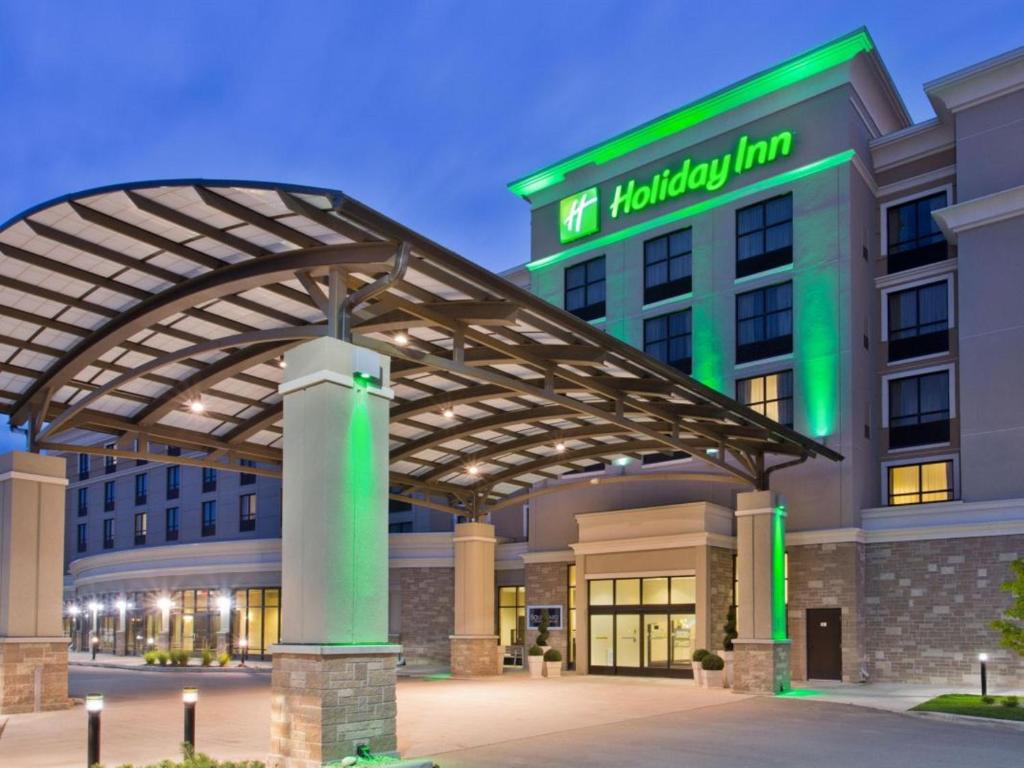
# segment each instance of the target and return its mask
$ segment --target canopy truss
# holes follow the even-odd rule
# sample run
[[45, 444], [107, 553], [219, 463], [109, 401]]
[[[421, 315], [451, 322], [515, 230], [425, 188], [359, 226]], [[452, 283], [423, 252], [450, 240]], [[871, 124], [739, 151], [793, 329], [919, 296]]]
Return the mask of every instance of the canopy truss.
[[[278, 389], [283, 351], [313, 337], [345, 334], [350, 321], [353, 341], [392, 356], [391, 473], [395, 496], [473, 515], [531, 492], [535, 485], [598, 462], [636, 460], [646, 454], [684, 451], [712, 467], [714, 476], [764, 489], [771, 470], [815, 456], [840, 461], [840, 455], [716, 392], [337, 191], [269, 183], [193, 180], [142, 183], [81, 192], [31, 209], [0, 227], [0, 408], [15, 426], [26, 426], [36, 449], [80, 450], [168, 461], [153, 445], [187, 448], [191, 463], [273, 475], [282, 458], [282, 407]], [[391, 286], [346, 311], [373, 281], [397, 270], [400, 259], [405, 273]]]

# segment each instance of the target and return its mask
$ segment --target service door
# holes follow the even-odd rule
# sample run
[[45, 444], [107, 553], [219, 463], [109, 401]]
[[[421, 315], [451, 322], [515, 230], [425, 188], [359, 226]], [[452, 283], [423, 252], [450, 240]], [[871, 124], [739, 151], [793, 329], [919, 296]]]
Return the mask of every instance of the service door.
[[841, 629], [841, 610], [837, 608], [807, 609], [806, 621], [807, 625], [807, 679], [819, 679], [842, 680]]

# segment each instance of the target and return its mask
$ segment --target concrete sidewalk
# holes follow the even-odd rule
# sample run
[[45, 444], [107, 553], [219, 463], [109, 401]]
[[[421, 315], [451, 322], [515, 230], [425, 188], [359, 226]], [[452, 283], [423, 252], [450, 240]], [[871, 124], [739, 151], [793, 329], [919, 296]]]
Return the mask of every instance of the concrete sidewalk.
[[[937, 696], [950, 693], [980, 693], [980, 688], [973, 688], [967, 685], [935, 685], [892, 683], [866, 683], [862, 684], [815, 680], [807, 682], [798, 682], [793, 684], [793, 693], [783, 697], [850, 705], [892, 712], [904, 713], [921, 703]], [[1024, 689], [1005, 689], [1001, 687], [990, 687], [989, 693], [993, 695], [1008, 695], [1013, 694], [1024, 697]]]
[[[90, 652], [71, 651], [68, 655], [69, 664], [84, 667], [129, 670], [143, 670], [147, 671], [160, 670], [181, 671], [182, 668], [173, 666], [169, 663], [164, 666], [157, 664], [147, 665], [142, 656], [124, 656], [98, 652], [94, 661]], [[187, 667], [188, 671], [214, 672], [243, 671], [269, 672], [272, 666], [271, 660], [247, 660], [243, 667], [238, 659], [232, 659], [226, 667], [220, 667], [215, 660], [209, 667], [202, 667], [199, 657], [192, 657]]]

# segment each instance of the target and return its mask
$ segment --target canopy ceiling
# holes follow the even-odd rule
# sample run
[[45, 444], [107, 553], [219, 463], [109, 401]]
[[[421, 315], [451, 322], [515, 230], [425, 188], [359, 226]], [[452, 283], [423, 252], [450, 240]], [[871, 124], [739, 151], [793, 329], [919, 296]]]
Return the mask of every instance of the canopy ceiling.
[[241, 460], [258, 462], [257, 472], [271, 475], [281, 459], [282, 431], [279, 360], [286, 348], [334, 331], [332, 293], [353, 292], [393, 269], [401, 243], [411, 250], [403, 279], [354, 310], [353, 341], [392, 356], [391, 475], [396, 494], [447, 498], [452, 507], [465, 508], [524, 494], [535, 484], [599, 462], [684, 451], [711, 465], [717, 475], [765, 488], [771, 468], [817, 456], [840, 460], [836, 452], [763, 417], [335, 190], [256, 182], [185, 180], [123, 185], [69, 195], [29, 210], [0, 227], [0, 408], [15, 426], [27, 425], [35, 449], [92, 451], [155, 458], [149, 444], [178, 446], [189, 452], [177, 461], [238, 469]]

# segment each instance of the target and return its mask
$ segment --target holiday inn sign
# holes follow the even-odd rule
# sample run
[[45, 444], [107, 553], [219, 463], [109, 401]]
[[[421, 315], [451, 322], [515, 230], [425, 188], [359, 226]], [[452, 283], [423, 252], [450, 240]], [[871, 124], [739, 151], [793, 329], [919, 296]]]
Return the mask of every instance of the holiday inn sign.
[[[665, 168], [648, 179], [630, 179], [616, 186], [607, 209], [608, 215], [613, 219], [639, 212], [651, 206], [680, 198], [691, 192], [703, 191], [712, 192], [723, 188], [735, 177], [790, 155], [793, 147], [793, 132], [786, 130], [764, 139], [753, 140], [747, 135], [740, 136], [735, 147], [730, 151], [710, 160], [697, 162], [686, 156], [678, 166]], [[600, 193], [598, 187], [594, 186], [562, 199], [559, 205], [559, 223], [560, 241], [565, 244], [600, 231]]]

